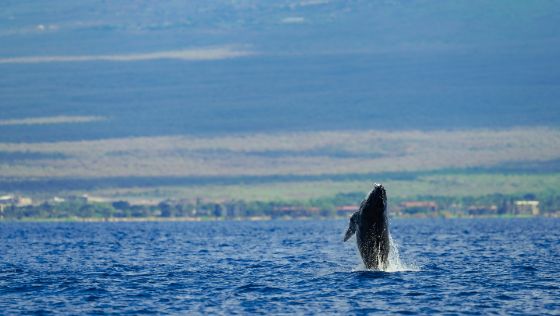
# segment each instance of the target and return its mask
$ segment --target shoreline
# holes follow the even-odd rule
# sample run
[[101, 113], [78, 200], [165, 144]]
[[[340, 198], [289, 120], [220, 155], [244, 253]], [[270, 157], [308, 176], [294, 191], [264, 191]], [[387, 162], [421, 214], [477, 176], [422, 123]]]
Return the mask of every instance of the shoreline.
[[[95, 223], [110, 223], [153, 222], [209, 222], [228, 221], [243, 222], [272, 221], [304, 221], [317, 220], [321, 221], [328, 220], [345, 220], [349, 217], [332, 217], [324, 218], [302, 217], [289, 217], [273, 218], [269, 216], [257, 216], [253, 217], [233, 218], [222, 218], [206, 217], [202, 218], [190, 217], [174, 217], [170, 218], [152, 217], [126, 218], [80, 218], [76, 217], [60, 218], [36, 218], [6, 219], [0, 218], [0, 223], [45, 223], [49, 222], [56, 223], [68, 222]], [[529, 215], [515, 215], [508, 214], [504, 215], [478, 216], [407, 216], [390, 217], [390, 220], [417, 219], [425, 220], [434, 219], [511, 219], [552, 218], [560, 218], [560, 214], [551, 214], [535, 216]]]

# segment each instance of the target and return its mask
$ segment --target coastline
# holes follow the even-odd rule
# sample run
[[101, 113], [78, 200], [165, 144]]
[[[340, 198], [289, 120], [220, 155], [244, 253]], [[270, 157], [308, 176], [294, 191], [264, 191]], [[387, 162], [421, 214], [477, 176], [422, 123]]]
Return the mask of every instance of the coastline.
[[[119, 218], [115, 217], [109, 218], [100, 218], [96, 217], [88, 218], [71, 217], [63, 218], [39, 218], [5, 219], [0, 218], [0, 223], [57, 223], [70, 222], [93, 223], [110, 223], [153, 222], [206, 222], [229, 221], [243, 222], [244, 221], [250, 222], [265, 221], [306, 221], [317, 220], [321, 221], [326, 220], [345, 220], [349, 217], [325, 217], [321, 218], [305, 217], [289, 217], [273, 218], [269, 216], [256, 216], [252, 217], [227, 218], [205, 217], [171, 217], [167, 218], [163, 217], [137, 217]], [[536, 216], [528, 215], [519, 215], [505, 214], [503, 215], [473, 216], [465, 215], [443, 216], [394, 216], [389, 219], [393, 220], [414, 219], [421, 219], [425, 220], [432, 219], [521, 219], [544, 218], [560, 218], [560, 214], [549, 214]]]

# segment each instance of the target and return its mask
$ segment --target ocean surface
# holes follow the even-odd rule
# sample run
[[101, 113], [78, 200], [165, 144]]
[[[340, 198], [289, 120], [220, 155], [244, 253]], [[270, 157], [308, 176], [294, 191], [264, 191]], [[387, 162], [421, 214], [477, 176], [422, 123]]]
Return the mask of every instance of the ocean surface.
[[0, 223], [0, 314], [89, 314], [103, 313], [126, 314], [388, 314], [560, 314], [560, 219], [517, 219], [391, 220], [391, 233], [395, 246], [389, 271], [367, 271], [361, 267], [354, 237], [347, 243], [341, 242], [347, 221], [196, 222], [140, 223]]

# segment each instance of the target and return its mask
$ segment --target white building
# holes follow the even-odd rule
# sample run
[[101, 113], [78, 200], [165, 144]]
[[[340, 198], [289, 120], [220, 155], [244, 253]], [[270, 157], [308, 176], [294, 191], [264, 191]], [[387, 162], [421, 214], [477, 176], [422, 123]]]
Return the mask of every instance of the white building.
[[515, 201], [515, 210], [517, 214], [530, 215], [539, 215], [540, 213], [539, 205], [539, 201], [529, 200], [518, 200], [520, 201]]

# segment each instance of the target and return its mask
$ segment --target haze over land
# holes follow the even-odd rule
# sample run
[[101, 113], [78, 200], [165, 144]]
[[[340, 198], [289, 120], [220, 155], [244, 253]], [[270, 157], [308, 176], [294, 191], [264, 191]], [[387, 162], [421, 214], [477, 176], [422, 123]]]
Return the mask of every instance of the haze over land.
[[[438, 194], [530, 193], [553, 190], [560, 171], [560, 34], [560, 3], [549, 1], [514, 2], [508, 1], [240, 1], [168, 2], [164, 4], [147, 1], [100, 3], [96, 1], [56, 1], [47, 7], [18, 1], [4, 4], [0, 17], [0, 142], [0, 193], [17, 192], [47, 196], [64, 192], [96, 192], [107, 196], [160, 195], [165, 197], [204, 196], [234, 198], [239, 195], [252, 199], [308, 198], [346, 192], [367, 191], [373, 181], [394, 179], [399, 176], [410, 180], [406, 185], [396, 185], [395, 194], [412, 196], [434, 192]], [[486, 184], [487, 192], [475, 192], [449, 179]], [[505, 185], [493, 186], [479, 174], [496, 176]], [[430, 184], [417, 179], [430, 176], [441, 177]]]

